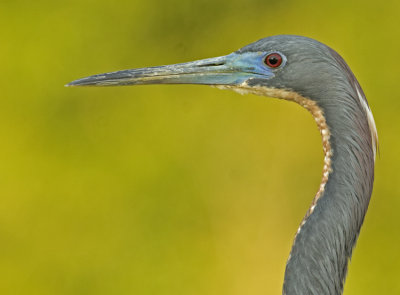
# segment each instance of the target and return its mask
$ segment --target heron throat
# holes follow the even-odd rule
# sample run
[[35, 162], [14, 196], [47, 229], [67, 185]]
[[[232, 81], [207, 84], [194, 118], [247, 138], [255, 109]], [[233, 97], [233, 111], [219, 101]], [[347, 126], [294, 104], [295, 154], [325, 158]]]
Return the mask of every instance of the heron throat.
[[331, 134], [326, 121], [323, 111], [314, 100], [305, 97], [296, 92], [282, 89], [265, 87], [263, 86], [250, 86], [245, 82], [237, 86], [223, 85], [218, 85], [217, 88], [222, 89], [229, 89], [241, 94], [251, 94], [272, 97], [292, 101], [300, 105], [310, 112], [314, 119], [321, 135], [324, 155], [324, 162], [321, 182], [318, 190], [308, 210], [299, 227], [296, 235], [300, 232], [302, 227], [306, 221], [308, 217], [313, 211], [318, 201], [323, 194], [325, 186], [328, 181], [329, 176], [332, 171], [331, 158], [333, 154], [330, 142]]

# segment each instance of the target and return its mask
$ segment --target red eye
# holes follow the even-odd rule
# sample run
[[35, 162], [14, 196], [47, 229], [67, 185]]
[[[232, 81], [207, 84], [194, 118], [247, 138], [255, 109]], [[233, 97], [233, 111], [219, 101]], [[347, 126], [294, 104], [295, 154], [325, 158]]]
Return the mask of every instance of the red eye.
[[274, 68], [279, 67], [282, 63], [283, 60], [281, 55], [278, 53], [272, 53], [268, 55], [267, 55], [264, 60], [266, 65], [272, 68]]

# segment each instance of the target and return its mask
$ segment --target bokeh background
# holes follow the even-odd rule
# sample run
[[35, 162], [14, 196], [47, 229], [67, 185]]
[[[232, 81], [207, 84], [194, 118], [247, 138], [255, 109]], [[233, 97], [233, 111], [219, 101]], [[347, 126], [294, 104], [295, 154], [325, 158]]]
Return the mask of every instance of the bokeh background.
[[376, 179], [372, 201], [349, 270], [344, 294], [400, 294], [400, 271], [399, 126], [399, 98], [400, 1], [333, 1], [201, 0], [197, 1], [157, 0], [106, 1], [102, 0], [50, 1], [2, 0], [0, 4], [0, 92], [0, 294], [139, 294], [143, 295], [192, 294], [280, 294], [285, 264], [295, 232], [319, 185], [323, 158], [319, 133], [312, 118], [305, 110], [293, 103], [199, 86], [147, 86], [112, 88], [64, 88], [66, 82], [92, 74], [129, 68], [174, 63], [227, 54], [262, 37], [285, 33], [304, 35], [318, 39], [336, 49], [349, 63], [366, 93], [377, 124], [380, 141], [380, 155], [376, 163]]

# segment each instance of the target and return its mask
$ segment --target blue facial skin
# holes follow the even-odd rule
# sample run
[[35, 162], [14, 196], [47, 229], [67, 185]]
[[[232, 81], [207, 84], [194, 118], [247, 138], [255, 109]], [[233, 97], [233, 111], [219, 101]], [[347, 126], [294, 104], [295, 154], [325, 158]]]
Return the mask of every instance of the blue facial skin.
[[271, 54], [273, 52], [247, 52], [241, 54], [233, 53], [226, 56], [226, 66], [231, 67], [233, 71], [232, 76], [238, 78], [230, 83], [235, 84], [240, 84], [247, 80], [251, 78], [266, 79], [272, 78], [275, 74], [273, 73], [278, 69], [284, 67], [286, 62], [286, 58], [281, 54], [283, 60], [281, 65], [275, 69], [273, 69], [266, 65], [264, 61], [267, 55]]
[[252, 78], [261, 79], [269, 79], [273, 77], [275, 71], [285, 66], [286, 60], [285, 56], [281, 54], [282, 58], [282, 64], [278, 67], [273, 69], [266, 65], [264, 61], [265, 57], [272, 52], [247, 52], [243, 53], [234, 53], [224, 56], [206, 59], [185, 63], [170, 65], [127, 70], [96, 75], [74, 81], [65, 86], [108, 86], [129, 85], [152, 84], [192, 84], [215, 85], [238, 85]]

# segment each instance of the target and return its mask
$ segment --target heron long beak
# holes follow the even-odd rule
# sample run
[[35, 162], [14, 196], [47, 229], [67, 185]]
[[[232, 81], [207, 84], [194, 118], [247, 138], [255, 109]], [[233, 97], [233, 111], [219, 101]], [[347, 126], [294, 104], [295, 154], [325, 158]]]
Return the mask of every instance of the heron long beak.
[[263, 63], [264, 53], [258, 52], [247, 52], [245, 53], [234, 53], [224, 56], [206, 59], [185, 63], [154, 67], [126, 70], [95, 75], [73, 81], [65, 86], [109, 86], [128, 85], [151, 84], [193, 84], [216, 85], [238, 85], [251, 78], [266, 79], [273, 76], [272, 71]]

